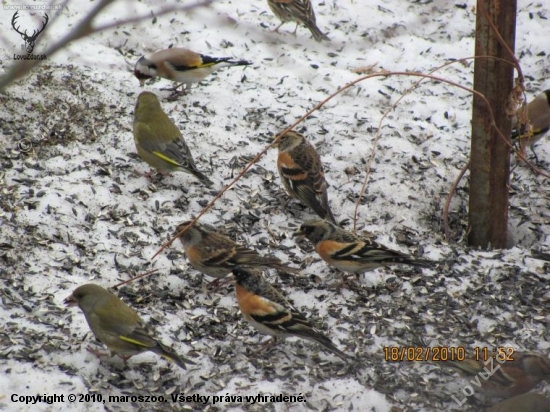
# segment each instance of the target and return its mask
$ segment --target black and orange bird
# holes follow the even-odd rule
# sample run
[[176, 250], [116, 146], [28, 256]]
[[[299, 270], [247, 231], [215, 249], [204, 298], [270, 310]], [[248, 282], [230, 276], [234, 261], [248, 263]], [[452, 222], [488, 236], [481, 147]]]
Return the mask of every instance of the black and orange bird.
[[329, 205], [327, 191], [328, 185], [325, 179], [322, 162], [319, 155], [311, 143], [306, 140], [304, 136], [294, 131], [289, 131], [279, 139], [279, 141], [273, 146], [279, 149], [277, 164], [282, 183], [288, 194], [292, 197], [297, 199], [310, 208], [318, 215], [322, 218], [337, 224]]
[[[284, 265], [278, 257], [268, 256], [262, 256], [256, 251], [238, 244], [214, 227], [196, 222], [183, 233], [179, 237], [191, 266], [200, 272], [219, 279], [223, 278], [230, 273], [237, 266], [259, 267], [264, 268], [271, 268], [285, 272], [294, 273], [298, 273], [299, 269]], [[191, 224], [192, 221], [187, 221], [177, 226], [176, 233], [178, 233]]]
[[330, 222], [319, 219], [315, 219], [303, 223], [293, 236], [300, 238], [305, 237], [314, 245], [315, 250], [326, 263], [343, 271], [354, 273], [361, 273], [375, 268], [392, 264], [405, 264], [424, 267], [432, 266], [435, 262], [423, 259], [419, 259], [391, 249], [365, 236], [360, 236], [339, 227]]
[[337, 348], [330, 339], [314, 328], [284, 297], [279, 291], [266, 280], [259, 271], [242, 267], [235, 267], [232, 272], [236, 282], [236, 294], [239, 307], [241, 312], [247, 321], [259, 331], [275, 338], [300, 337], [318, 343], [345, 361], [349, 361], [351, 357]]

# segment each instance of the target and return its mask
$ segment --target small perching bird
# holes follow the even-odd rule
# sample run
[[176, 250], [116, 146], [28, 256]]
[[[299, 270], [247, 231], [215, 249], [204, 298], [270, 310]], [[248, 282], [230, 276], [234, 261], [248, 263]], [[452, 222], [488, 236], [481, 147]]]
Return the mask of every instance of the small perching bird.
[[[68, 306], [78, 306], [82, 311], [90, 328], [98, 340], [107, 346], [111, 352], [122, 358], [125, 364], [131, 356], [144, 352], [151, 351], [175, 363], [182, 368], [186, 370], [186, 363], [191, 364], [195, 363], [181, 357], [154, 337], [154, 333], [140, 317], [136, 311], [128, 306], [116, 296], [100, 286], [93, 284], [85, 284], [75, 289], [71, 295], [65, 299], [64, 303]], [[90, 349], [91, 353], [98, 353]]]
[[316, 23], [316, 17], [310, 0], [268, 0], [268, 4], [271, 10], [281, 21], [281, 24], [273, 31], [277, 32], [282, 25], [287, 22], [296, 22], [295, 34], [299, 24], [302, 24], [308, 28], [316, 41], [320, 42], [322, 40], [330, 40], [328, 36], [321, 32]]
[[200, 54], [185, 48], [177, 47], [159, 50], [146, 57], [144, 55], [135, 63], [134, 74], [139, 81], [142, 87], [146, 80], [158, 77], [164, 78], [179, 83], [175, 88], [176, 89], [183, 83], [188, 91], [193, 83], [198, 83], [217, 70], [224, 67], [237, 66], [244, 66], [251, 65], [252, 62], [245, 60], [236, 60], [230, 57], [214, 57]]
[[[183, 233], [179, 237], [191, 266], [200, 272], [216, 278], [221, 279], [230, 273], [234, 267], [239, 266], [271, 268], [285, 272], [294, 273], [298, 273], [299, 269], [290, 267], [283, 264], [277, 257], [271, 256], [262, 256], [256, 251], [236, 243], [218, 229], [208, 225], [196, 222]], [[191, 224], [191, 221], [186, 221], [176, 227], [176, 233], [178, 233]]]
[[538, 393], [527, 393], [506, 400], [497, 404], [491, 408], [490, 408], [488, 412], [550, 412], [550, 399]]
[[545, 135], [550, 129], [550, 89], [542, 92], [537, 97], [527, 104], [526, 111], [528, 124], [518, 124], [518, 117], [514, 116], [512, 119], [512, 138], [516, 138], [519, 139], [520, 147], [520, 152], [525, 156], [525, 148], [530, 147], [534, 154], [533, 145]]
[[498, 361], [496, 357], [485, 362], [481, 359], [467, 358], [461, 361], [452, 361], [438, 362], [438, 365], [443, 365], [452, 367], [458, 370], [467, 379], [471, 379], [486, 371], [490, 371], [489, 377], [485, 379], [479, 379], [482, 391], [487, 395], [504, 398], [508, 398], [525, 393], [533, 389], [542, 381], [550, 379], [550, 359], [543, 355], [536, 353], [515, 351], [512, 353], [501, 356]]
[[432, 266], [435, 262], [428, 260], [416, 258], [397, 251], [392, 250], [387, 247], [376, 242], [369, 238], [356, 235], [337, 226], [330, 222], [319, 219], [306, 221], [292, 236], [300, 238], [306, 237], [314, 246], [315, 250], [326, 263], [343, 271], [354, 273], [361, 273], [375, 268], [392, 264], [406, 264], [415, 266], [426, 267]]
[[325, 179], [322, 163], [319, 155], [311, 143], [306, 140], [304, 136], [294, 131], [289, 131], [279, 139], [279, 141], [273, 146], [279, 149], [277, 164], [278, 169], [283, 185], [290, 196], [297, 199], [310, 208], [323, 219], [327, 219], [336, 224], [336, 222], [329, 205], [327, 191], [328, 185]]
[[193, 175], [208, 186], [213, 185], [206, 175], [197, 169], [191, 152], [180, 131], [164, 112], [156, 95], [151, 92], [142, 92], [138, 97], [134, 112], [133, 128], [135, 145], [139, 156], [152, 167], [161, 172], [183, 171]]
[[242, 267], [235, 267], [232, 272], [235, 279], [236, 294], [239, 307], [241, 312], [247, 321], [258, 330], [275, 338], [299, 337], [318, 343], [345, 361], [349, 361], [351, 357], [337, 348], [330, 339], [318, 331], [285, 299], [281, 293], [266, 280], [259, 271]]

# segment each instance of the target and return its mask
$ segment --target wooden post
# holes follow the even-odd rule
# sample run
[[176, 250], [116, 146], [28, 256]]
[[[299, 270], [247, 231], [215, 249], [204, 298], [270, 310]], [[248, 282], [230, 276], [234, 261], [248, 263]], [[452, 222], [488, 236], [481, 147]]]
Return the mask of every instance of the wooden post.
[[[484, 101], [475, 95], [473, 101], [470, 178], [469, 211], [469, 231], [468, 240], [470, 245], [485, 248], [505, 248], [507, 244], [508, 204], [508, 189], [510, 162], [510, 150], [492, 125], [489, 109]], [[510, 49], [514, 53], [515, 47], [516, 0], [477, 0], [475, 56], [492, 56], [511, 61], [510, 55], [499, 41], [494, 30], [489, 24], [488, 16]], [[505, 113], [506, 103], [513, 86], [513, 66], [508, 63], [489, 58], [479, 58], [475, 60], [474, 75], [474, 89], [484, 95], [490, 103], [497, 127], [506, 138], [510, 141], [510, 121]]]

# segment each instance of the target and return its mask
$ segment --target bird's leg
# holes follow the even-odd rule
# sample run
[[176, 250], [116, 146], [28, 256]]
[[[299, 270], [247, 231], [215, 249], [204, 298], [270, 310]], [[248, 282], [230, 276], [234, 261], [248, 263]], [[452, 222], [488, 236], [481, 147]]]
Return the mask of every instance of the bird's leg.
[[150, 169], [149, 172], [147, 172], [143, 173], [143, 176], [152, 181], [153, 179], [153, 175], [155, 172], [155, 170], [154, 169]]
[[153, 183], [156, 183], [161, 181], [164, 176], [169, 176], [172, 174], [169, 172], [163, 171], [159, 171], [152, 169], [149, 170], [151, 171], [143, 173], [144, 178], [145, 177]]
[[212, 292], [216, 292], [222, 287], [230, 283], [231, 283], [232, 279], [231, 277], [224, 277], [226, 278], [222, 278], [216, 279], [208, 283], [207, 287], [209, 288], [210, 290], [213, 286], [214, 288]]
[[274, 346], [277, 341], [277, 339], [276, 337], [272, 337], [265, 342], [259, 342], [256, 344], [259, 348], [255, 353], [257, 354], [264, 353], [272, 347]]
[[127, 363], [128, 359], [132, 356], [124, 356], [117, 354], [123, 361], [123, 362], [126, 367], [129, 365]]
[[343, 275], [339, 281], [334, 283], [334, 284], [330, 287], [335, 289], [339, 292], [344, 286], [351, 290], [354, 290], [354, 287], [357, 287], [358, 275], [351, 273], [353, 274], [347, 274]]
[[87, 347], [86, 350], [94, 355], [98, 358], [101, 359], [101, 357], [111, 356], [110, 355], [109, 353], [102, 352], [98, 350], [94, 349], [90, 347]]
[[539, 163], [539, 160], [537, 154], [534, 149], [534, 145], [532, 145], [531, 148], [531, 150], [535, 159], [535, 163], [538, 167]]
[[[180, 84], [176, 84], [174, 87], [168, 88], [163, 88], [159, 90], [166, 91], [171, 91], [173, 95], [169, 97], [173, 99], [173, 96], [182, 96], [187, 94], [187, 90], [191, 89], [190, 88], [190, 84], [182, 83], [178, 83]], [[178, 90], [181, 86], [181, 90], [179, 92]], [[185, 84], [185, 88], [183, 87]]]
[[279, 33], [279, 31], [278, 31], [280, 27], [284, 24], [284, 22], [280, 22], [282, 23], [278, 25], [280, 26], [278, 26], [273, 30], [272, 31], [276, 33]]
[[300, 24], [296, 23], [296, 26], [293, 32], [293, 35], [296, 35], [297, 30], [299, 25]]

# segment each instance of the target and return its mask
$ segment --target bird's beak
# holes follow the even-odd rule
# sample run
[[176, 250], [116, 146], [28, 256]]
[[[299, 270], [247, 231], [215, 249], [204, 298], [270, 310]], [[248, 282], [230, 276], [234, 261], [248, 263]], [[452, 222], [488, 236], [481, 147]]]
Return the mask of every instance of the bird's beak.
[[140, 85], [140, 87], [143, 87], [145, 83], [145, 79], [139, 79]]
[[70, 307], [77, 306], [77, 303], [72, 294], [71, 295], [67, 297], [64, 301], [65, 306]]

